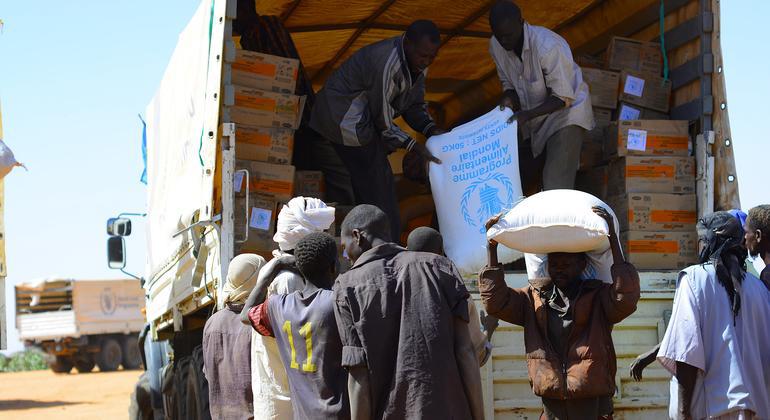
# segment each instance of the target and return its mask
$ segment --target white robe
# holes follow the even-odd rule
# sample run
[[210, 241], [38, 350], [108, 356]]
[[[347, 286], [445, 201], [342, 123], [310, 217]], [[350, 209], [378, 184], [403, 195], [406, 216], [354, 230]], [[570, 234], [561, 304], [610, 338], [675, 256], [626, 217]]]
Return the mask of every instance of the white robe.
[[[674, 375], [677, 361], [686, 363], [698, 369], [691, 407], [693, 420], [724, 416], [733, 417], [738, 416], [740, 410], [752, 410], [760, 419], [770, 419], [770, 357], [767, 352], [770, 347], [770, 291], [753, 275], [747, 274], [738, 292], [741, 297], [741, 308], [738, 316], [734, 319], [726, 289], [717, 280], [713, 264], [690, 266], [681, 272], [674, 300], [672, 315], [657, 358]], [[672, 379], [670, 414], [674, 419], [678, 405], [676, 381]]]

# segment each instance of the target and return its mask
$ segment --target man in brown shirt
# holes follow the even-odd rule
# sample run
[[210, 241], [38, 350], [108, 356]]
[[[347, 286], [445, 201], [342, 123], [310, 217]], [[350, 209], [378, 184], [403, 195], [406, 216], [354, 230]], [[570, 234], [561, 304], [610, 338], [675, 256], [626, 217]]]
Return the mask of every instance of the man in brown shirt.
[[483, 407], [479, 369], [468, 329], [468, 293], [454, 265], [444, 257], [430, 253], [410, 252], [391, 242], [389, 221], [384, 212], [372, 205], [359, 205], [351, 211], [342, 223], [342, 242], [348, 256], [354, 264], [350, 270], [338, 277], [334, 287], [336, 320], [343, 346], [342, 365], [350, 372], [348, 385], [352, 418], [437, 419], [483, 419]]
[[210, 411], [212, 419], [253, 419], [253, 396], [251, 384], [251, 328], [241, 323], [239, 314], [249, 293], [256, 283], [258, 273], [265, 262], [263, 257], [253, 254], [242, 254], [237, 256], [230, 262], [226, 282], [223, 288], [225, 296], [225, 306], [210, 317], [205, 324], [203, 335], [203, 346], [204, 372], [209, 385], [209, 403]]
[[[518, 289], [507, 288], [503, 270], [497, 259], [497, 242], [489, 241], [489, 264], [479, 275], [479, 288], [483, 302], [489, 314], [505, 321], [524, 327], [525, 344], [529, 377], [535, 394], [542, 398], [544, 407], [544, 419], [585, 419], [612, 418], [612, 396], [615, 390], [616, 357], [611, 335], [612, 327], [635, 311], [640, 294], [638, 273], [632, 265], [624, 260], [611, 215], [603, 208], [595, 207], [594, 211], [607, 221], [610, 234], [609, 238], [614, 261], [612, 268], [613, 284], [607, 284], [597, 280], [581, 280], [580, 275], [588, 264], [584, 253], [552, 253], [548, 255], [549, 278], [542, 280], [531, 280], [529, 286]], [[487, 222], [487, 229], [497, 222], [497, 217]]]

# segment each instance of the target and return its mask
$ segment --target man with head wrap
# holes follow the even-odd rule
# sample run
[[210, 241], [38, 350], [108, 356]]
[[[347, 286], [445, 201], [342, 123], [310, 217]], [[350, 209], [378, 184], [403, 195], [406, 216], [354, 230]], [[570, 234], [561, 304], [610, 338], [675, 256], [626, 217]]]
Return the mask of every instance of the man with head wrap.
[[242, 254], [237, 256], [230, 262], [226, 282], [222, 291], [225, 296], [225, 307], [214, 314], [208, 319], [204, 327], [203, 340], [204, 371], [209, 384], [209, 401], [211, 416], [215, 419], [253, 419], [253, 397], [251, 385], [251, 330], [240, 322], [239, 314], [248, 295], [255, 285], [259, 271], [266, 262], [263, 257], [253, 254]]
[[770, 359], [764, 354], [770, 346], [770, 294], [756, 276], [746, 274], [746, 250], [743, 245], [743, 230], [738, 219], [727, 212], [717, 212], [707, 216], [697, 224], [701, 247], [700, 264], [689, 267], [680, 273], [671, 318], [658, 353], [658, 359], [673, 375], [669, 413], [672, 418], [695, 419], [716, 418], [721, 419], [770, 418]]
[[[259, 279], [269, 283], [268, 296], [289, 294], [303, 289], [304, 281], [299, 272], [287, 269], [276, 270], [275, 265], [280, 263], [280, 257], [294, 253], [294, 249], [301, 239], [313, 232], [320, 232], [329, 228], [334, 221], [335, 209], [327, 205], [319, 199], [307, 197], [295, 197], [282, 207], [279, 213], [277, 223], [277, 231], [273, 238], [280, 248], [273, 251], [273, 258], [265, 266]], [[252, 386], [254, 398], [254, 417], [262, 419], [292, 419], [292, 407], [288, 381], [274, 338], [262, 336], [247, 326], [250, 330], [252, 359], [251, 364]], [[274, 276], [274, 279], [263, 279], [263, 276]]]

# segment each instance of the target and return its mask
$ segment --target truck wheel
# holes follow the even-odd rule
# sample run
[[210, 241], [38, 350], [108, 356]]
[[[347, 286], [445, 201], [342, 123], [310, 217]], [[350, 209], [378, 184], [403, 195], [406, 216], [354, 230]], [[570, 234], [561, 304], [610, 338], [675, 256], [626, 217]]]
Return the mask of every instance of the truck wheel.
[[137, 338], [133, 336], [128, 336], [123, 338], [122, 343], [122, 367], [127, 370], [139, 369], [142, 365], [142, 360]]
[[102, 341], [100, 352], [95, 355], [96, 363], [102, 372], [114, 371], [118, 369], [122, 360], [122, 352], [121, 347], [117, 340], [113, 338], [107, 338]]
[[90, 354], [83, 355], [75, 357], [74, 363], [75, 367], [79, 373], [90, 373], [93, 369], [95, 365], [95, 362], [93, 358]]
[[70, 358], [61, 356], [55, 356], [55, 359], [49, 362], [49, 366], [52, 371], [56, 373], [69, 373], [73, 366], [73, 362]]

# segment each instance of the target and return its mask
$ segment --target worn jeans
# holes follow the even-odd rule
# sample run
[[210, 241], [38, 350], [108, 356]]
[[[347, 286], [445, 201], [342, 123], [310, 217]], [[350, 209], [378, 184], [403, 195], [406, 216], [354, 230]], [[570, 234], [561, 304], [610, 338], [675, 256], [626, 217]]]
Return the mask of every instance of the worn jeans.
[[543, 152], [537, 156], [533, 156], [531, 139], [519, 140], [519, 168], [524, 196], [530, 196], [542, 190], [565, 189], [574, 189], [575, 176], [579, 167], [582, 144], [587, 135], [587, 130], [577, 125], [570, 125], [557, 131], [548, 138]]

